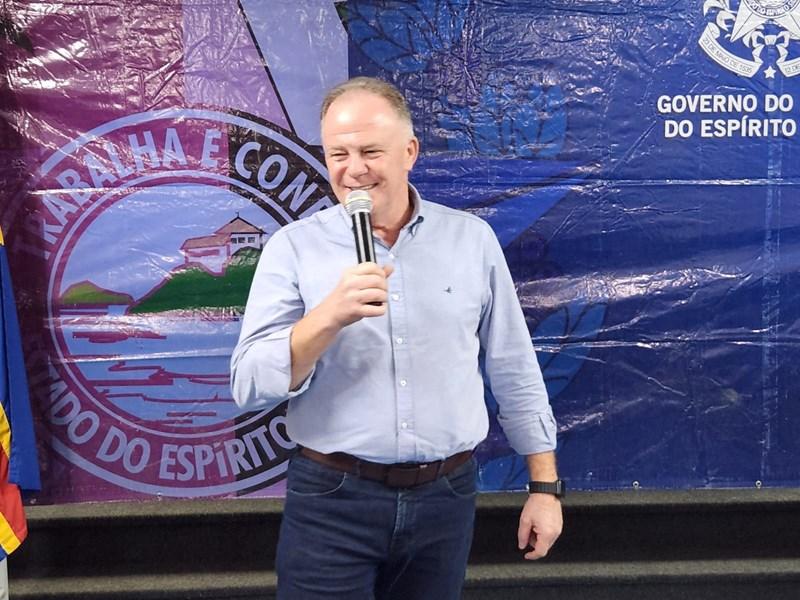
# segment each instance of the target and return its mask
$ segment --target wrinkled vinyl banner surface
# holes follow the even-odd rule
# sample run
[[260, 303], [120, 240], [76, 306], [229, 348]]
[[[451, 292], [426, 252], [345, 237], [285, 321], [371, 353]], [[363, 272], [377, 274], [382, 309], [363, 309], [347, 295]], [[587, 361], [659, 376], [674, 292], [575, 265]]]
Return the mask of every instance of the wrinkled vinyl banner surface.
[[[47, 502], [156, 497], [280, 495], [290, 442], [281, 411], [240, 414], [229, 395], [228, 364], [260, 246], [278, 227], [333, 204], [320, 151], [317, 110], [324, 89], [354, 74], [378, 75], [396, 83], [409, 98], [424, 153], [411, 178], [427, 198], [480, 215], [491, 223], [506, 251], [558, 420], [560, 470], [573, 488], [654, 488], [799, 484], [800, 240], [798, 109], [800, 102], [800, 0], [500, 1], [167, 0], [133, 3], [114, 1], [4, 3], [0, 31], [2, 227], [6, 231], [24, 336]], [[527, 477], [495, 423], [479, 452], [483, 490], [518, 489]]]

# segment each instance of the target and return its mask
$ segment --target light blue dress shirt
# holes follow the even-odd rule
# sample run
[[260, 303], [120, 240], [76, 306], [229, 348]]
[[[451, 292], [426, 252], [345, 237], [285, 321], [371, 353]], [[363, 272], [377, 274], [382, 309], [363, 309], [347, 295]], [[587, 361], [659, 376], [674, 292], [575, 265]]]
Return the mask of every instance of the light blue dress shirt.
[[530, 337], [502, 249], [489, 225], [473, 215], [422, 200], [411, 187], [415, 211], [391, 249], [375, 238], [378, 264], [392, 263], [395, 270], [388, 280], [388, 312], [382, 317], [365, 318], [344, 328], [314, 366], [314, 370], [299, 389], [290, 392], [291, 367], [290, 335], [293, 325], [335, 289], [343, 270], [356, 264], [351, 221], [340, 204], [283, 227], [266, 243], [252, 284], [239, 339], [231, 360], [231, 385], [234, 399], [242, 409], [272, 408], [288, 398], [287, 429], [294, 442], [321, 452], [343, 452], [382, 463], [432, 461], [475, 447], [488, 433], [488, 419], [479, 357], [500, 410], [499, 421], [512, 447], [523, 456], [555, 449], [556, 427]]

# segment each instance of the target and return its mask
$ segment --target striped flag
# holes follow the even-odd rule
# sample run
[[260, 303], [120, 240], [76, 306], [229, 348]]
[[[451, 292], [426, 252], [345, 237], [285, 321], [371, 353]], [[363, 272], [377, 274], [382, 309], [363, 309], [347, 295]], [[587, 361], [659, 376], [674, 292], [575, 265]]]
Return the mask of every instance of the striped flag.
[[20, 490], [40, 490], [40, 479], [32, 417], [28, 393], [26, 373], [22, 353], [21, 340], [6, 251], [0, 230], [0, 444], [3, 448], [0, 452], [0, 560], [12, 552], [20, 545], [27, 535], [27, 528]]

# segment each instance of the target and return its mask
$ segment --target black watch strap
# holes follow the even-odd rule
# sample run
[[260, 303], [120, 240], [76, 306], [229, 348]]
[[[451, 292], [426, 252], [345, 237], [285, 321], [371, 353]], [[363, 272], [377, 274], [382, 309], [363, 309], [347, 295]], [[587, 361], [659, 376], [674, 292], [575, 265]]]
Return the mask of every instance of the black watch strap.
[[563, 480], [560, 479], [552, 482], [530, 481], [527, 486], [527, 489], [530, 494], [537, 493], [542, 493], [554, 495], [558, 498], [564, 497], [566, 493], [566, 486]]

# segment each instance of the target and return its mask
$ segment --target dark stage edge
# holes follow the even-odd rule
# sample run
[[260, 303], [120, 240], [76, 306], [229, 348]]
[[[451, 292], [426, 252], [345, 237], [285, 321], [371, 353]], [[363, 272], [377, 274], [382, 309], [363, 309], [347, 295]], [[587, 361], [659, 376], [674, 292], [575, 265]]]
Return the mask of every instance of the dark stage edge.
[[[574, 492], [564, 502], [566, 530], [546, 560], [525, 563], [515, 547], [516, 524], [524, 493], [480, 494], [475, 536], [463, 598], [470, 599], [530, 599], [626, 600], [630, 598], [736, 600], [761, 596], [776, 600], [800, 599], [800, 489], [761, 489], [674, 491]], [[274, 552], [282, 505], [280, 501], [244, 499], [102, 503], [28, 507], [29, 538], [9, 559], [10, 587], [13, 600], [134, 599], [266, 599], [275, 597]]]

